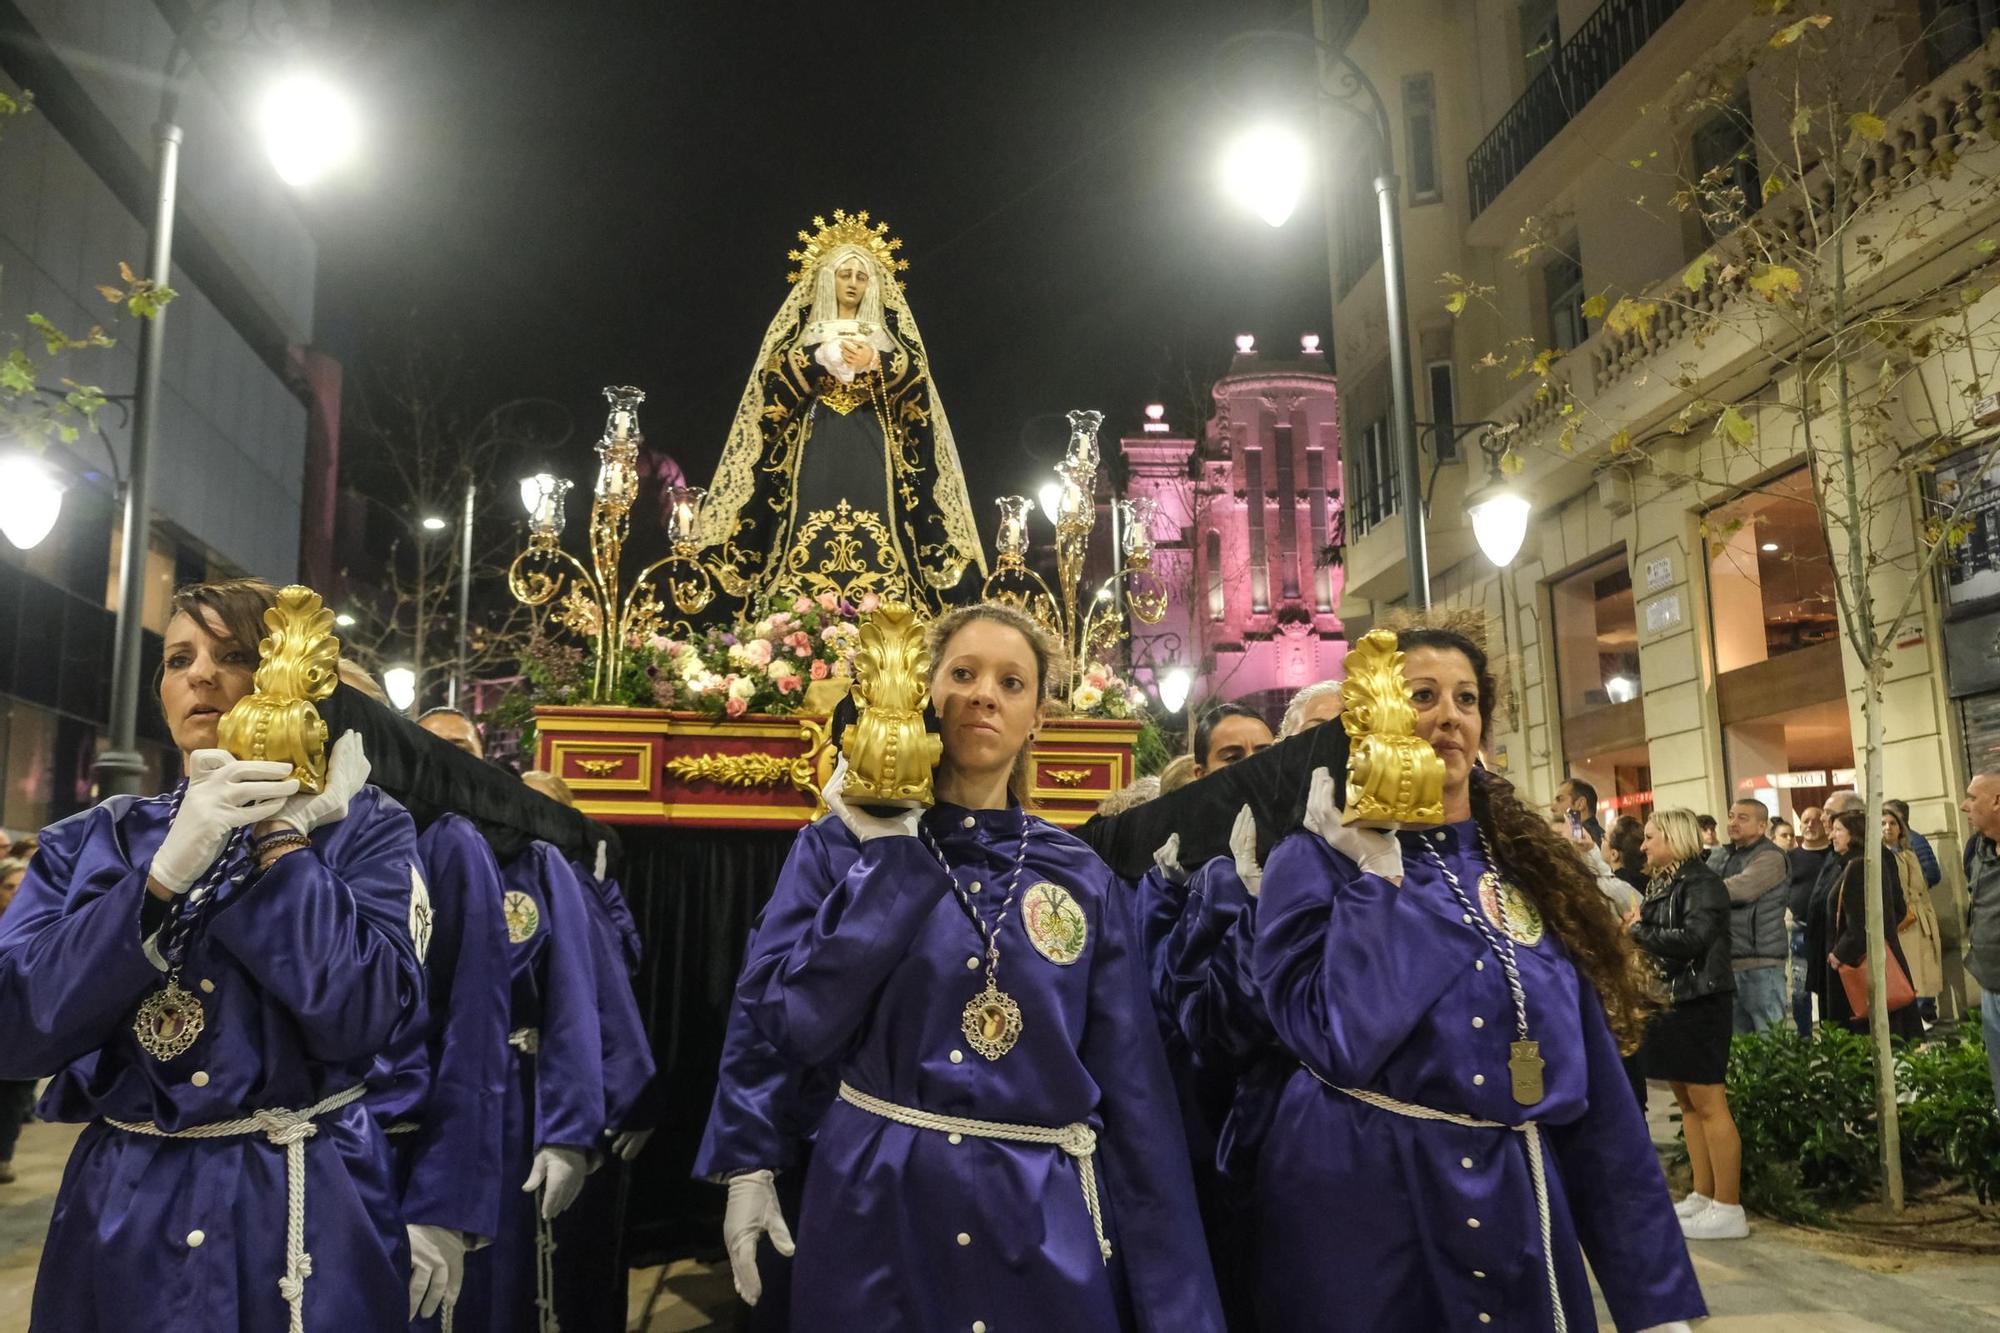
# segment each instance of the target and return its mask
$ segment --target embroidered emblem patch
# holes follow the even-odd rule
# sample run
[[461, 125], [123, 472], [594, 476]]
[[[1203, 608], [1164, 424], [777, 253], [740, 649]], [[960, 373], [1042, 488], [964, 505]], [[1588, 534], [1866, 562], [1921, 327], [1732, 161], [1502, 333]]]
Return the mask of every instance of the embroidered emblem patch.
[[411, 896], [409, 916], [409, 932], [420, 963], [427, 960], [428, 948], [432, 938], [434, 912], [425, 881], [414, 863], [411, 867]]
[[1086, 947], [1088, 936], [1087, 922], [1083, 909], [1067, 890], [1053, 883], [1042, 881], [1034, 884], [1024, 897], [1021, 918], [1028, 937], [1037, 951], [1052, 962], [1066, 966], [1076, 962]]
[[503, 900], [503, 914], [510, 942], [517, 944], [523, 943], [532, 938], [540, 927], [539, 910], [534, 900], [525, 892], [514, 890], [506, 893]]
[[1544, 922], [1539, 910], [1518, 887], [1510, 883], [1503, 883], [1495, 873], [1489, 870], [1480, 877], [1479, 890], [1481, 907], [1490, 921], [1499, 926], [1516, 942], [1532, 946], [1540, 942], [1545, 932]]

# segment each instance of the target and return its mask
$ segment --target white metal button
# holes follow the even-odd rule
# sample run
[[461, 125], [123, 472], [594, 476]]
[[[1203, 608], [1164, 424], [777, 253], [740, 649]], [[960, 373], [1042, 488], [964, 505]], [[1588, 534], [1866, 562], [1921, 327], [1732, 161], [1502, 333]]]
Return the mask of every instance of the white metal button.
[[186, 1237], [186, 1244], [191, 1248], [199, 1248], [205, 1241], [205, 1234], [201, 1229], [190, 1230]]
[[984, 1321], [974, 1321], [971, 1327], [971, 1333], [987, 1333], [987, 1326]]
[[1462, 922], [1470, 925], [1473, 921], [1473, 916], [1469, 913], [1462, 914]]
[[1472, 1276], [1477, 1279], [1486, 1279], [1486, 1273], [1482, 1270], [1474, 1270]]
[[[967, 815], [962, 820], [962, 826], [966, 829], [972, 829], [976, 827], [976, 821], [975, 817], [971, 815]], [[975, 1325], [975, 1333], [980, 1333], [983, 1328], [983, 1324]]]
[[1482, 1087], [1485, 1080], [1483, 1074], [1475, 1074], [1472, 1079], [1473, 1085]]
[[976, 970], [979, 966], [979, 959], [975, 956], [971, 956], [967, 958], [966, 963], [968, 970]]
[[957, 1064], [962, 1063], [964, 1056], [963, 1051], [954, 1048], [949, 1054], [949, 1058], [952, 1063]]
[[1483, 971], [1485, 965], [1483, 960], [1475, 960], [1475, 971]]
[[948, 1133], [948, 1143], [955, 1145], [962, 1143], [963, 1135], [957, 1132]]
[[1472, 1229], [1478, 1229], [1481, 1225], [1479, 1219], [1475, 1218], [1467, 1218], [1467, 1226]]
[[206, 1071], [197, 1070], [190, 1076], [190, 1083], [197, 1088], [208, 1086], [210, 1079]]
[[1471, 1020], [1473, 1028], [1478, 1029], [1482, 1029], [1484, 1025], [1484, 1017], [1476, 1016]]
[[973, 881], [968, 887], [968, 891], [975, 894], [980, 892], [982, 888], [981, 882]]
[[200, 981], [199, 986], [202, 992], [207, 993], [213, 993], [215, 986], [212, 980], [204, 978]]
[[961, 1232], [956, 1235], [956, 1242], [962, 1247], [969, 1246], [971, 1242], [971, 1238], [968, 1233]]
[[1478, 1315], [1478, 1319], [1481, 1324], [1490, 1324], [1493, 1320], [1489, 1313], [1482, 1312]]
[[1433, 834], [1435, 841], [1442, 843], [1446, 841], [1447, 836], [1444, 831], [1440, 830]]
[[1471, 1169], [1474, 1164], [1473, 1160], [1469, 1157], [1461, 1157], [1461, 1166], [1465, 1169]]

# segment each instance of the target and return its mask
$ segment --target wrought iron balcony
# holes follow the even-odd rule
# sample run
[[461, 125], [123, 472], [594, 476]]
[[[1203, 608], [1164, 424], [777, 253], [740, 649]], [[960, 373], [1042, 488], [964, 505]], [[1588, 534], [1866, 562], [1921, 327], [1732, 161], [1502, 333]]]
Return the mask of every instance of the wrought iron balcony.
[[1467, 169], [1472, 216], [1477, 218], [1682, 5], [1684, 0], [1605, 0], [1555, 52], [1542, 70], [1468, 158]]

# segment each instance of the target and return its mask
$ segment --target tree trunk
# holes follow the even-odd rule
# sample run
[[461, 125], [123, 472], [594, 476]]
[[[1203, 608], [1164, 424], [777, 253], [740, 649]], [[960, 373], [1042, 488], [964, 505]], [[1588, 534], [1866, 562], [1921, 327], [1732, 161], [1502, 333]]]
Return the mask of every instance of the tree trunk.
[[1891, 1045], [1886, 979], [1888, 921], [1885, 917], [1882, 876], [1882, 777], [1880, 760], [1884, 728], [1881, 713], [1882, 664], [1870, 663], [1864, 697], [1866, 833], [1864, 855], [1866, 909], [1865, 922], [1868, 946], [1866, 965], [1870, 989], [1868, 1014], [1878, 1090], [1877, 1106], [1880, 1155], [1886, 1201], [1899, 1212], [1904, 1205], [1896, 1079]]

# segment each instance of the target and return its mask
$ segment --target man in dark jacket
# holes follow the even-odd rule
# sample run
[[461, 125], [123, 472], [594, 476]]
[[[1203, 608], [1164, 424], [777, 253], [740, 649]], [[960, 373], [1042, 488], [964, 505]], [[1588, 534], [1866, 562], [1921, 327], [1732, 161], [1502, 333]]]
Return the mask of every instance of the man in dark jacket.
[[1811, 1036], [1812, 1006], [1807, 982], [1806, 928], [1815, 887], [1831, 851], [1825, 813], [1818, 806], [1806, 808], [1800, 815], [1800, 843], [1788, 855], [1788, 905], [1790, 920], [1790, 994], [1793, 1020], [1801, 1037]]
[[1551, 807], [1552, 816], [1557, 820], [1564, 820], [1571, 814], [1576, 815], [1580, 826], [1588, 832], [1593, 846], [1602, 846], [1605, 831], [1597, 818], [1598, 796], [1596, 789], [1589, 783], [1574, 777], [1568, 777], [1557, 787]]
[[1768, 836], [1770, 813], [1760, 799], [1745, 798], [1733, 803], [1728, 814], [1729, 849], [1718, 871], [1730, 896], [1731, 906], [1732, 965], [1736, 982], [1733, 1010], [1734, 1032], [1760, 1032], [1783, 1021], [1786, 1004], [1784, 968], [1788, 942], [1784, 919], [1790, 889], [1786, 855]]
[[1996, 1098], [2000, 1100], [2000, 770], [1990, 770], [1972, 778], [1962, 809], [1967, 817], [1969, 852], [1967, 860], [1970, 904], [1966, 966], [1982, 989], [1982, 1026]]

